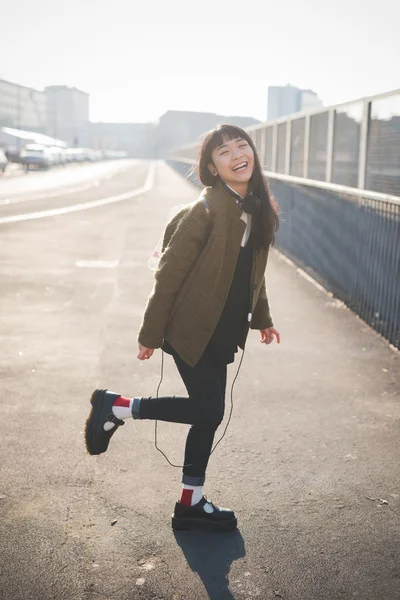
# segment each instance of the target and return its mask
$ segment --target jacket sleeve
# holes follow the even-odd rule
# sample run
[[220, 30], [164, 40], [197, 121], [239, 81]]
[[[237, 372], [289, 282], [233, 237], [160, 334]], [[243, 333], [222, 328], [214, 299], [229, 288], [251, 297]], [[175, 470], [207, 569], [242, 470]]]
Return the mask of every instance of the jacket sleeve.
[[266, 290], [265, 277], [264, 275], [262, 282], [258, 298], [255, 309], [254, 309], [250, 326], [251, 329], [257, 329], [262, 330], [273, 326], [273, 321], [270, 312], [268, 299]]
[[181, 287], [200, 254], [206, 241], [208, 220], [203, 203], [199, 201], [189, 209], [178, 214], [167, 227], [164, 235], [163, 252], [157, 269], [154, 276], [155, 280], [153, 288], [148, 300], [138, 335], [138, 340], [141, 345], [153, 349], [161, 347], [173, 304]]

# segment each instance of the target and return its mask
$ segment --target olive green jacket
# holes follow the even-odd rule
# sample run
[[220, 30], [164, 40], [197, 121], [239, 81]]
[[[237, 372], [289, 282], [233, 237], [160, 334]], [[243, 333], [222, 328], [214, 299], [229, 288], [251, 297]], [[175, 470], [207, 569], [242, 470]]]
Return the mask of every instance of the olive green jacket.
[[[148, 348], [160, 348], [165, 338], [188, 365], [194, 366], [202, 355], [217, 325], [230, 289], [246, 224], [240, 217], [242, 213], [235, 200], [221, 185], [206, 188], [198, 200], [185, 206], [167, 225], [163, 241], [163, 252], [155, 276], [154, 286], [147, 303], [138, 337], [139, 343]], [[273, 326], [267, 296], [264, 275], [267, 263], [268, 249], [253, 251], [252, 273], [250, 278], [252, 306], [251, 328], [260, 330]], [[238, 344], [243, 348], [245, 339]]]

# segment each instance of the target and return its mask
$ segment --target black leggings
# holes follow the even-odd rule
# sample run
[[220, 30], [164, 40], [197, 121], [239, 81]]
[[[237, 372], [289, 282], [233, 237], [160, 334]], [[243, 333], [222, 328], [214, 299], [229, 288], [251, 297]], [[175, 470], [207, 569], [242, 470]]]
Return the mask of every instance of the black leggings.
[[180, 358], [178, 354], [174, 351], [172, 355], [190, 397], [171, 396], [161, 397], [143, 397], [140, 402], [139, 419], [150, 419], [187, 424], [191, 424], [186, 441], [184, 464], [183, 473], [182, 482], [189, 485], [203, 485], [205, 478], [205, 474], [216, 430], [224, 417], [227, 368], [227, 364], [217, 364], [206, 352], [195, 366], [191, 367]]

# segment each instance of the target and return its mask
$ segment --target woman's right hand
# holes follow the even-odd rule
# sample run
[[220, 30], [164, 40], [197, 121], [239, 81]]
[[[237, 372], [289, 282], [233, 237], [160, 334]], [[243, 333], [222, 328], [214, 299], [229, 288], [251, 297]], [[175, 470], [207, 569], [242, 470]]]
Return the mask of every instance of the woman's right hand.
[[140, 360], [144, 360], [149, 359], [152, 355], [154, 351], [154, 349], [147, 348], [143, 346], [139, 343], [138, 345], [139, 349], [139, 352], [137, 358]]

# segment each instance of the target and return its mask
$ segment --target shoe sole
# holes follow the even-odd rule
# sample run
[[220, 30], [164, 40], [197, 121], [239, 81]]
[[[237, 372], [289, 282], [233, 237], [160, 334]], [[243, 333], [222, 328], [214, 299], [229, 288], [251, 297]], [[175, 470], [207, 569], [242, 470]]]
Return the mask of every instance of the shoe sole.
[[212, 521], [207, 521], [201, 518], [184, 518], [176, 517], [172, 516], [172, 529], [177, 530], [197, 530], [195, 529], [214, 531], [230, 531], [234, 530], [237, 526], [237, 521], [236, 517], [230, 520]]
[[90, 398], [90, 402], [92, 406], [89, 416], [86, 421], [85, 426], [85, 430], [84, 435], [87, 452], [91, 455], [98, 455], [102, 453], [96, 446], [96, 431], [94, 413], [95, 410], [102, 410], [103, 401], [104, 399], [103, 394], [104, 390], [95, 390]]

